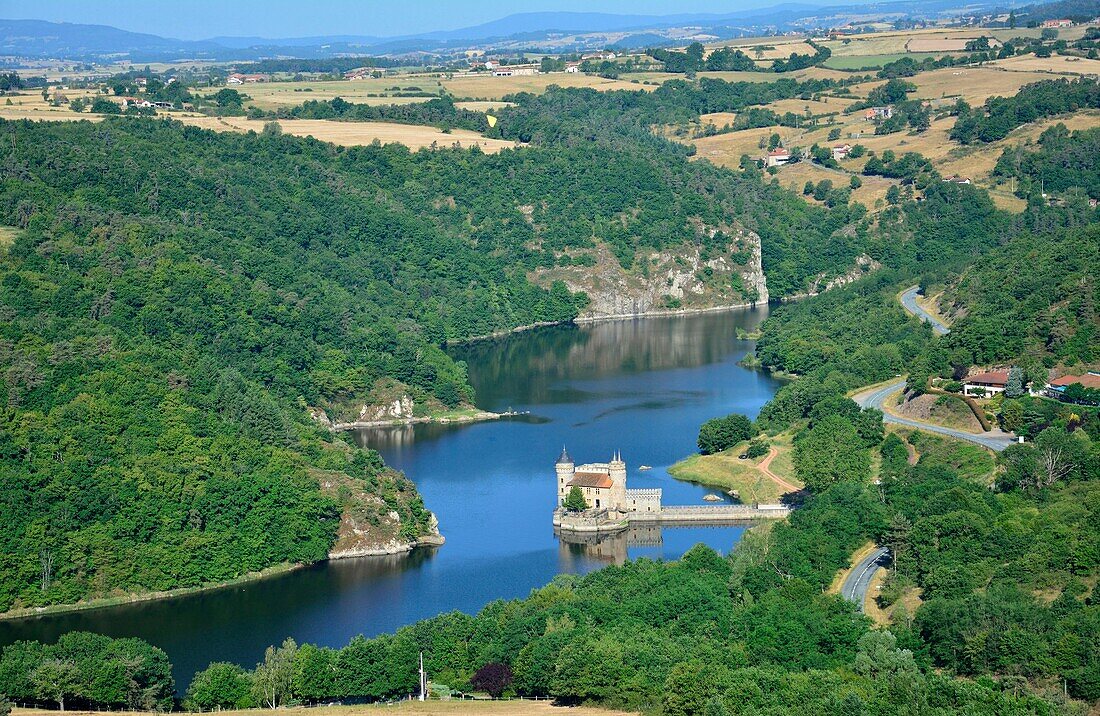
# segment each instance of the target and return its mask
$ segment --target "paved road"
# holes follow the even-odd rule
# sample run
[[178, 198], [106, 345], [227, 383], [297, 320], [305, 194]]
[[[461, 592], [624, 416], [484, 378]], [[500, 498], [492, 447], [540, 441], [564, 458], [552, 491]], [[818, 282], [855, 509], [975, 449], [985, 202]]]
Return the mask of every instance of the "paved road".
[[905, 310], [925, 322], [931, 324], [934, 332], [938, 335], [944, 335], [948, 333], [950, 329], [943, 323], [919, 306], [916, 300], [916, 297], [919, 291], [919, 286], [912, 286], [904, 291], [901, 295], [901, 302]]
[[859, 611], [863, 612], [866, 594], [872, 579], [879, 569], [888, 562], [888, 549], [879, 547], [874, 550], [857, 564], [851, 571], [842, 586], [841, 593], [844, 599], [851, 601], [857, 604]]
[[853, 400], [862, 407], [874, 407], [884, 412], [884, 422], [894, 424], [917, 428], [971, 442], [996, 451], [1000, 451], [1017, 441], [1012, 435], [996, 429], [986, 433], [977, 434], [901, 417], [892, 414], [883, 409], [883, 405], [886, 397], [905, 386], [905, 379], [899, 379], [883, 387], [867, 390], [854, 396]]

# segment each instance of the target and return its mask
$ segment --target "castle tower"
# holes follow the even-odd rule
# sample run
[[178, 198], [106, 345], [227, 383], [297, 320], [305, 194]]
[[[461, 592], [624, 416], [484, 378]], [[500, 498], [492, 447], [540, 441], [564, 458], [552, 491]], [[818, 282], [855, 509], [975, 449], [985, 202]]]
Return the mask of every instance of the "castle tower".
[[608, 463], [609, 473], [612, 483], [610, 505], [613, 509], [625, 510], [627, 505], [626, 498], [626, 490], [627, 472], [626, 463], [622, 460], [620, 452], [616, 451], [612, 458]]
[[569, 491], [566, 485], [573, 479], [575, 472], [575, 466], [573, 460], [569, 455], [563, 444], [563, 450], [555, 463], [555, 467], [557, 480], [557, 505], [560, 506], [565, 499]]

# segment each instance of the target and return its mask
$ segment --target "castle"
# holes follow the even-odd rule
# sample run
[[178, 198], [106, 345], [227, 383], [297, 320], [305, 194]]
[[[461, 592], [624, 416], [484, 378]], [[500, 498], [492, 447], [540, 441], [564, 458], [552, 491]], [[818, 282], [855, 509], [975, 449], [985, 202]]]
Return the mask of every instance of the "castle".
[[627, 468], [619, 453], [615, 452], [609, 462], [575, 465], [564, 446], [555, 464], [557, 487], [557, 505], [559, 509], [574, 486], [580, 490], [590, 511], [606, 513], [605, 519], [623, 519], [638, 513], [661, 514], [661, 489], [627, 489]]

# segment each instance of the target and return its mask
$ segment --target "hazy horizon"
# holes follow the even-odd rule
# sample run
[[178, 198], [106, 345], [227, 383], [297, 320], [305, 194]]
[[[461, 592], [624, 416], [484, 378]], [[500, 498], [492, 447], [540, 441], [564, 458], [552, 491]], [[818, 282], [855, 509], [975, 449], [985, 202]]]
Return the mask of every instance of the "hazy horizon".
[[[309, 4], [279, 0], [230, 3], [199, 0], [183, 3], [154, 0], [112, 0], [90, 3], [74, 0], [41, 0], [32, 7], [6, 0], [0, 0], [0, 17], [113, 26], [125, 30], [187, 40], [198, 40], [221, 36], [252, 36], [268, 38], [285, 38], [324, 35], [364, 35], [384, 37], [451, 30], [493, 21], [513, 14], [532, 12], [590, 12], [620, 14], [661, 15], [688, 13], [722, 13], [780, 5], [793, 0], [538, 0], [520, 5], [504, 0], [485, 0], [477, 4], [463, 4], [441, 0], [411, 0], [398, 4], [373, 1], [333, 0]], [[823, 0], [808, 0], [808, 4], [833, 4]]]

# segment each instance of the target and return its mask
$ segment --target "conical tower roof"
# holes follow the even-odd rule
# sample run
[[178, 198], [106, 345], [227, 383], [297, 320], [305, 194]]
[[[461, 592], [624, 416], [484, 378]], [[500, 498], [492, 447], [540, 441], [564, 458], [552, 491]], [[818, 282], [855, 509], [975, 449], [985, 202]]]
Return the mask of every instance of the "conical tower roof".
[[555, 463], [556, 465], [569, 464], [573, 464], [573, 460], [568, 453], [564, 445], [562, 451], [560, 455], [557, 459]]

